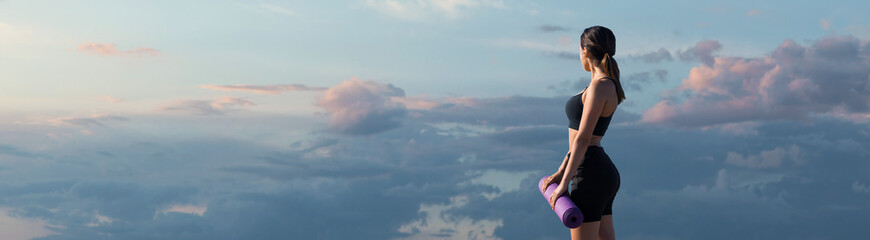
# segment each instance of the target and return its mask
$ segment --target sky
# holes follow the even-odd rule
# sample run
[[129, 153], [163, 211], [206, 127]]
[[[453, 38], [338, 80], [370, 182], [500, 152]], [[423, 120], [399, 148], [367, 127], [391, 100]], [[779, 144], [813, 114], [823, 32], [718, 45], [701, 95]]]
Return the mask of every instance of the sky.
[[617, 39], [616, 58], [627, 99], [620, 105], [601, 144], [620, 172], [621, 184], [612, 209], [618, 239], [865, 239], [870, 232], [870, 121], [870, 25], [868, 1], [598, 1], [419, 0], [285, 1], [88, 1], [0, 0], [0, 239], [506, 239], [567, 239], [571, 237], [536, 187], [538, 180], [556, 170], [568, 149], [564, 102], [589, 84], [591, 73], [584, 71], [578, 57], [580, 32], [596, 24], [612, 29]]

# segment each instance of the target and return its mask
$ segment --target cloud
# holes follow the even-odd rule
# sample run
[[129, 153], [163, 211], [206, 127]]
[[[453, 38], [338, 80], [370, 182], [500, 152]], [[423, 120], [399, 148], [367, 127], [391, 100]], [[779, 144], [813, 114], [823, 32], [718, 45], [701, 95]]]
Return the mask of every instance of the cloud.
[[854, 183], [853, 181], [852, 187], [851, 185], [853, 191], [857, 193], [870, 193], [870, 188], [869, 188], [865, 185], [856, 181]]
[[496, 132], [485, 134], [484, 136], [494, 141], [512, 145], [523, 146], [529, 146], [541, 144], [549, 142], [561, 140], [561, 139], [554, 137], [562, 134], [565, 130], [565, 126], [557, 125], [529, 125], [527, 126], [514, 126], [508, 127]]
[[404, 224], [398, 228], [398, 232], [410, 235], [407, 237], [397, 239], [501, 239], [493, 235], [495, 228], [502, 226], [502, 220], [477, 220], [466, 217], [455, 217], [447, 213], [447, 210], [459, 208], [467, 204], [469, 200], [468, 196], [463, 195], [459, 195], [450, 198], [450, 204], [421, 204], [419, 212], [423, 218]]
[[685, 50], [679, 50], [675, 53], [680, 59], [680, 60], [688, 62], [695, 61], [699, 61], [704, 64], [710, 66], [713, 64], [714, 60], [713, 53], [721, 50], [721, 45], [718, 41], [714, 40], [706, 40], [698, 42], [694, 47], [689, 48]]
[[[274, 239], [276, 235], [294, 239], [333, 239], [462, 238], [472, 234], [481, 238], [518, 239], [563, 239], [567, 233], [534, 185], [543, 174], [554, 172], [567, 149], [564, 104], [569, 95], [545, 97], [515, 95], [486, 98], [406, 96], [400, 87], [381, 82], [351, 79], [329, 88], [318, 99], [334, 96], [325, 109], [340, 111], [356, 106], [377, 114], [379, 108], [407, 110], [407, 114], [379, 117], [402, 124], [388, 130], [358, 138], [325, 131], [327, 118], [263, 112], [214, 118], [149, 112], [135, 116], [138, 122], [96, 138], [48, 139], [27, 137], [41, 132], [14, 125], [6, 127], [0, 117], [0, 143], [10, 147], [2, 150], [44, 153], [41, 161], [0, 161], [0, 174], [15, 181], [0, 182], [0, 205], [15, 210], [19, 219], [43, 219], [56, 234], [43, 239]], [[868, 221], [865, 187], [870, 131], [866, 125], [831, 117], [808, 123], [753, 121], [756, 134], [740, 135], [694, 128], [676, 129], [638, 121], [640, 115], [619, 108], [602, 144], [624, 178], [613, 208], [616, 221], [623, 237], [641, 239], [736, 239], [748, 233], [761, 238], [853, 238], [870, 234], [861, 224]], [[821, 232], [801, 227], [810, 216], [828, 231]], [[580, 90], [586, 78], [567, 81], [559, 89]], [[747, 167], [766, 164], [768, 155], [783, 157], [779, 167]], [[790, 164], [789, 148], [797, 148], [805, 164]], [[726, 162], [729, 152], [737, 153], [746, 166]], [[645, 74], [650, 82], [657, 81], [655, 69]], [[350, 228], [334, 228], [335, 224], [348, 222]], [[661, 228], [649, 222], [685, 228]]]
[[[165, 215], [172, 212], [181, 213], [191, 214], [200, 216], [204, 215], [208, 208], [207, 205], [192, 205], [189, 204], [185, 205], [173, 205], [163, 210], [159, 211], [159, 213]], [[158, 216], [155, 214], [155, 218]]]
[[156, 56], [161, 54], [161, 52], [155, 49], [151, 48], [137, 48], [129, 50], [123, 51], [116, 48], [114, 44], [88, 42], [80, 45], [76, 48], [81, 52], [92, 54], [106, 56], [134, 56], [138, 57], [147, 56]]
[[631, 74], [625, 77], [625, 81], [621, 81], [624, 85], [630, 89], [637, 91], [641, 91], [643, 89], [642, 85], [647, 85], [651, 83], [653, 79], [660, 83], [665, 83], [667, 74], [668, 74], [667, 70], [661, 69], [655, 69], [657, 70], [641, 72]]
[[165, 106], [158, 108], [162, 111], [171, 111], [182, 112], [201, 115], [223, 115], [230, 112], [235, 111], [241, 108], [255, 105], [254, 103], [248, 100], [236, 97], [225, 96], [214, 100], [178, 100]]
[[316, 101], [316, 105], [326, 110], [331, 114], [329, 125], [330, 129], [337, 132], [354, 135], [367, 135], [381, 132], [401, 126], [400, 119], [408, 112], [403, 105], [391, 101], [391, 97], [405, 97], [404, 90], [389, 84], [382, 84], [372, 81], [362, 81], [354, 77], [326, 90]]
[[443, 16], [449, 19], [456, 19], [462, 16], [461, 9], [466, 9], [487, 7], [496, 8], [505, 8], [503, 1], [499, 0], [429, 0], [409, 1], [387, 0], [366, 0], [365, 5], [382, 13], [391, 15], [400, 18], [408, 20], [421, 20], [430, 18], [432, 14]]
[[[850, 36], [830, 36], [817, 40], [812, 46], [804, 47], [791, 40], [786, 40], [773, 51], [765, 56], [749, 58], [733, 57], [715, 57], [712, 64], [705, 64], [692, 68], [688, 76], [679, 87], [668, 91], [665, 98], [643, 113], [643, 121], [684, 127], [701, 127], [748, 121], [794, 120], [807, 120], [818, 114], [833, 116], [857, 122], [864, 122], [870, 120], [870, 89], [870, 49], [867, 42]], [[705, 44], [711, 47], [704, 49], [719, 49], [718, 44]], [[678, 104], [680, 96], [687, 97]]]
[[45, 220], [39, 219], [33, 219], [21, 218], [20, 216], [16, 216], [14, 209], [6, 207], [0, 207], [0, 238], [11, 240], [26, 240], [58, 234], [58, 233], [51, 230], [52, 227], [57, 227], [47, 223]]
[[[464, 238], [469, 233], [481, 237], [507, 239], [559, 239], [568, 234], [535, 186], [539, 177], [556, 169], [567, 148], [563, 105], [568, 96], [546, 97], [512, 96], [485, 98], [416, 98], [440, 104], [407, 110], [421, 114], [417, 121], [408, 121], [384, 134], [350, 137], [317, 131], [318, 125], [303, 125], [302, 118], [275, 118], [272, 122], [249, 117], [206, 119], [185, 115], [162, 118], [139, 116], [143, 128], [114, 132], [100, 138], [46, 145], [44, 141], [28, 142], [55, 161], [51, 165], [32, 161], [2, 162], [1, 174], [17, 181], [0, 183], [0, 205], [16, 210], [20, 219], [39, 219], [62, 228], [48, 228], [57, 233], [44, 239], [269, 239], [279, 235], [297, 239], [337, 239], [351, 237], [369, 239], [426, 238]], [[740, 136], [690, 129], [674, 129], [615, 119], [603, 144], [624, 178], [614, 206], [615, 219], [635, 219], [616, 223], [623, 235], [645, 240], [657, 236], [681, 239], [735, 239], [749, 232], [762, 236], [833, 238], [863, 236], [868, 230], [857, 226], [867, 221], [866, 194], [853, 190], [870, 181], [862, 172], [870, 166], [855, 148], [834, 149], [830, 146], [849, 138], [864, 148], [870, 135], [856, 130], [867, 127], [833, 118], [806, 125], [790, 122], [764, 123], [757, 126], [758, 135]], [[788, 159], [778, 168], [750, 168], [719, 161], [703, 160], [704, 155], [720, 160], [730, 152], [742, 152], [745, 159], [780, 146], [786, 150], [794, 143], [809, 161], [802, 165], [787, 165]], [[796, 230], [808, 216], [816, 217], [827, 231]], [[276, 144], [267, 140], [271, 137], [294, 137], [302, 135], [297, 142]], [[698, 230], [664, 229], [647, 224], [653, 221]], [[217, 125], [190, 135], [177, 128], [197, 128], [201, 125]], [[332, 229], [337, 220], [355, 223], [353, 229]], [[371, 82], [351, 89], [371, 87], [388, 89], [384, 83]], [[679, 218], [661, 218], [669, 213], [684, 216]], [[238, 130], [240, 121], [253, 122]], [[270, 131], [257, 133], [256, 126]], [[455, 131], [446, 136], [438, 131]], [[749, 156], [741, 149], [752, 148]], [[619, 112], [621, 119], [631, 112]], [[286, 128], [288, 121], [298, 126]]]
[[646, 63], [658, 63], [664, 61], [672, 61], [673, 59], [669, 51], [663, 48], [658, 49], [660, 50], [633, 56], [629, 57], [636, 60], [640, 60]]
[[49, 125], [56, 126], [71, 125], [85, 128], [102, 127], [106, 127], [107, 122], [127, 121], [130, 119], [123, 116], [104, 114], [93, 114], [90, 116], [73, 116], [54, 118], [39, 119], [27, 121], [21, 121], [16, 123], [22, 124]]
[[542, 25], [538, 27], [538, 30], [545, 32], [568, 31], [571, 29], [569, 29], [561, 26], [551, 25]]
[[97, 212], [99, 211], [94, 211], [93, 213], [94, 217], [93, 222], [87, 224], [86, 226], [93, 227], [110, 224], [115, 221], [115, 220], [107, 216], [102, 215]]
[[749, 168], [780, 168], [785, 160], [791, 160], [796, 164], [804, 164], [806, 161], [802, 155], [800, 149], [795, 144], [787, 148], [779, 147], [770, 150], [766, 150], [757, 155], [749, 155], [745, 157], [738, 153], [734, 152], [729, 152], [725, 162], [726, 163]]
[[300, 84], [287, 84], [265, 85], [252, 85], [237, 84], [233, 85], [201, 85], [201, 88], [219, 91], [234, 91], [249, 92], [257, 94], [264, 94], [275, 95], [290, 91], [322, 91], [328, 89], [323, 87], [310, 87]]
[[[507, 127], [542, 127], [548, 134], [550, 126], [561, 126], [565, 120], [563, 108], [544, 108], [540, 106], [563, 106], [568, 96], [560, 96], [544, 98], [537, 97], [513, 96], [489, 98], [455, 97], [432, 98], [424, 95], [412, 96], [405, 96], [404, 90], [395, 86], [371, 81], [362, 81], [355, 77], [327, 89], [316, 101], [316, 105], [326, 110], [330, 117], [330, 129], [336, 132], [353, 135], [370, 135], [401, 127], [402, 122], [424, 121], [431, 125], [451, 125], [453, 129], [446, 129], [437, 131], [448, 135], [459, 136], [475, 128], [490, 129], [500, 129], [507, 131], [499, 134], [511, 134], [512, 129], [503, 129]], [[621, 110], [613, 123], [624, 121], [634, 115]], [[479, 124], [482, 127], [472, 127]], [[450, 133], [455, 130], [459, 133]]]

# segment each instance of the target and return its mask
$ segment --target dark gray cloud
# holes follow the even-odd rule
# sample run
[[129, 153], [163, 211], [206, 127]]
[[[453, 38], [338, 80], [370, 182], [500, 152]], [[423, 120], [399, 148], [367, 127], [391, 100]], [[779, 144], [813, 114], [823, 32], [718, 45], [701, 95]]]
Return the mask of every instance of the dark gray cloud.
[[[806, 239], [835, 237], [852, 238], [865, 235], [869, 232], [854, 221], [866, 221], [869, 217], [860, 215], [870, 211], [865, 201], [870, 200], [870, 194], [854, 190], [856, 183], [866, 183], [870, 178], [853, 168], [870, 167], [870, 162], [860, 160], [867, 154], [867, 150], [824, 148], [818, 142], [831, 140], [810, 139], [802, 136], [826, 131], [826, 138], [866, 141], [870, 135], [849, 131], [856, 128], [866, 130], [867, 126], [831, 119], [813, 124], [789, 123], [772, 123], [759, 126], [759, 134], [749, 138], [698, 130], [676, 131], [640, 125], [618, 128], [609, 133], [605, 148], [619, 170], [622, 178], [622, 184], [614, 204], [614, 213], [617, 235], [630, 239], [734, 239], [748, 234], [768, 238]], [[530, 176], [522, 181], [520, 190], [502, 195], [490, 201], [480, 196], [461, 208], [451, 209], [449, 213], [456, 216], [466, 216], [477, 219], [496, 218], [504, 219], [504, 225], [496, 229], [496, 235], [505, 239], [554, 239], [568, 237], [568, 232], [558, 221], [535, 186], [541, 176]], [[739, 152], [743, 155], [764, 155], [779, 146], [800, 152], [804, 162], [759, 169], [747, 166], [736, 166], [727, 161], [730, 152]], [[807, 230], [793, 231], [808, 221], [823, 221], [826, 227], [839, 229], [836, 233]], [[836, 219], [839, 214], [853, 220]], [[682, 226], [662, 229], [661, 225]], [[663, 135], [672, 136], [667, 138], [656, 137]]]
[[706, 40], [698, 42], [695, 46], [684, 50], [678, 50], [675, 54], [683, 61], [690, 62], [695, 61], [699, 61], [704, 64], [708, 66], [712, 66], [714, 62], [714, 58], [713, 53], [721, 50], [722, 46], [718, 41], [714, 40]]
[[634, 73], [626, 76], [620, 82], [625, 86], [630, 89], [636, 91], [642, 91], [644, 85], [648, 85], [654, 80], [660, 83], [665, 83], [668, 71], [663, 69], [655, 69], [657, 70]]
[[712, 66], [715, 58], [714, 53], [720, 51], [722, 47], [718, 41], [714, 40], [703, 40], [696, 43], [696, 45], [685, 49], [675, 50], [673, 54], [665, 48], [661, 48], [657, 50], [642, 54], [632, 55], [628, 58], [648, 63], [659, 63], [665, 61], [673, 61], [675, 57], [684, 62], [700, 62], [708, 66]]
[[[424, 123], [409, 123], [390, 131], [360, 139], [326, 135], [292, 143], [286, 149], [205, 136], [199, 140], [142, 144], [128, 140], [109, 145], [117, 158], [101, 168], [124, 169], [124, 165], [147, 166], [158, 163], [166, 168], [183, 168], [156, 181], [146, 176], [162, 172], [159, 168], [131, 172], [122, 178], [85, 178], [94, 171], [55, 180], [27, 180], [14, 184], [0, 184], [0, 204], [13, 207], [23, 216], [44, 219], [67, 228], [53, 229], [60, 234], [40, 239], [130, 239], [149, 238], [172, 239], [272, 239], [279, 237], [326, 239], [353, 237], [368, 239], [391, 239], [408, 235], [398, 232], [398, 227], [429, 216], [419, 213], [421, 204], [450, 204], [450, 196], [467, 195], [467, 204], [443, 210], [445, 219], [502, 220], [492, 234], [503, 239], [558, 239], [569, 235], [534, 186], [540, 175], [524, 177], [515, 191], [503, 192], [491, 200], [479, 194], [501, 192], [491, 185], [461, 184], [479, 176], [468, 172], [490, 169], [547, 173], [555, 169], [567, 145], [561, 128], [542, 125], [519, 126], [536, 118], [502, 122], [516, 127], [496, 128], [495, 132], [459, 137], [439, 134], [437, 129]], [[808, 125], [793, 122], [759, 124], [756, 135], [748, 137], [707, 130], [679, 130], [623, 121], [611, 126], [604, 144], [624, 180], [615, 204], [617, 234], [626, 238], [729, 239], [748, 233], [799, 239], [805, 236], [820, 238], [858, 236], [869, 233], [854, 224], [867, 221], [867, 214], [849, 214], [867, 210], [866, 203], [870, 195], [853, 189], [870, 181], [861, 171], [870, 165], [865, 159], [870, 139], [867, 127], [832, 118]], [[745, 156], [761, 156], [772, 149], [793, 146], [803, 154], [803, 164], [783, 164], [762, 169], [728, 163], [729, 152]], [[482, 118], [486, 111], [505, 111], [495, 106], [536, 102], [534, 97], [498, 100], [490, 99], [477, 110]], [[811, 215], [827, 220], [822, 226], [838, 233], [792, 231]], [[180, 212], [160, 213], [172, 205], [198, 204], [208, 208], [201, 215]], [[165, 152], [163, 159], [134, 158], [144, 152]], [[463, 232], [447, 227], [436, 235], [459, 237]], [[664, 228], [649, 226], [650, 221], [689, 228]], [[470, 124], [481, 124], [475, 117], [452, 119]], [[350, 228], [335, 229], [336, 221], [355, 223]], [[747, 231], [700, 230], [724, 226]], [[835, 148], [838, 142], [857, 144], [850, 148]], [[112, 221], [99, 224], [96, 215], [107, 216]], [[681, 218], [666, 217], [677, 213]]]
[[629, 58], [642, 61], [646, 63], [658, 63], [664, 61], [672, 61], [673, 57], [669, 51], [663, 48], [658, 49], [660, 50], [633, 56]]

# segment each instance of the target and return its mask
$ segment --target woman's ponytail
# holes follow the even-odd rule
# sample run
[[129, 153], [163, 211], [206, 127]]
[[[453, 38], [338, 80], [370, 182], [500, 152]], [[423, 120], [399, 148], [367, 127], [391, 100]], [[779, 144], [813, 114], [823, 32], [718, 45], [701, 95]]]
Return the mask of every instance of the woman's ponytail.
[[600, 66], [604, 72], [605, 72], [613, 79], [616, 84], [617, 92], [618, 96], [618, 100], [617, 104], [619, 104], [626, 98], [620, 82], [620, 74], [618, 66], [616, 60], [612, 58], [611, 54], [605, 52], [601, 60]]

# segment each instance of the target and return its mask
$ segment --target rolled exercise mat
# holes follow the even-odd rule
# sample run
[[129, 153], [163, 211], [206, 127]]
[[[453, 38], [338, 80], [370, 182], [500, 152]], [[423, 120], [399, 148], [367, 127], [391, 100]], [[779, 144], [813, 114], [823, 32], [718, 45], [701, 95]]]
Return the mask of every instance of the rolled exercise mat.
[[[579, 227], [582, 223], [583, 217], [582, 212], [576, 206], [570, 198], [565, 194], [563, 194], [557, 198], [554, 210], [557, 215], [561, 220], [566, 227], [571, 228], [575, 228]], [[541, 191], [549, 206], [549, 199], [553, 192], [557, 188], [558, 184], [557, 183], [553, 183], [548, 186], [546, 190], [541, 189], [541, 186], [548, 176], [545, 176], [539, 182], [538, 187], [540, 191]]]

